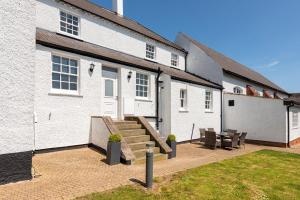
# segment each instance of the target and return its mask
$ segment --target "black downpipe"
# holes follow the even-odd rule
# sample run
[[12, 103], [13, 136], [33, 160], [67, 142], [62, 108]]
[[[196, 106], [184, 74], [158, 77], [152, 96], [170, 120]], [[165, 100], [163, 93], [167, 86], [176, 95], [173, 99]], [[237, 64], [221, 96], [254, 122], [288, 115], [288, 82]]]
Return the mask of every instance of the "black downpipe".
[[220, 97], [221, 95], [221, 107], [220, 105], [221, 109], [221, 117], [220, 115], [221, 121], [221, 125], [220, 123], [221, 129], [221, 133], [223, 130], [223, 102], [224, 104], [223, 99], [223, 89], [220, 89], [221, 93]]
[[159, 87], [160, 83], [159, 79], [161, 74], [162, 74], [162, 72], [160, 68], [158, 68], [158, 70], [156, 80], [156, 127], [158, 131], [159, 127], [159, 121], [160, 123], [159, 114]]
[[287, 107], [287, 122], [288, 120], [287, 124], [288, 128], [287, 126], [288, 132], [288, 146], [290, 149], [290, 108], [294, 106], [293, 104], [289, 105]]

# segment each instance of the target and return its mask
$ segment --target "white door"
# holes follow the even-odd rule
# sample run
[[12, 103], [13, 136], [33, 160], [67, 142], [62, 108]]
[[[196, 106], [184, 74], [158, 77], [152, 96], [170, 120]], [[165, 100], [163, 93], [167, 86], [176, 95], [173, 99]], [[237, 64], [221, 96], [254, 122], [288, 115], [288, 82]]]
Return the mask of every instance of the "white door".
[[102, 70], [102, 91], [103, 91], [102, 95], [103, 99], [102, 101], [103, 115], [112, 117], [113, 119], [117, 119], [118, 117], [118, 73], [117, 69], [113, 68], [103, 67]]

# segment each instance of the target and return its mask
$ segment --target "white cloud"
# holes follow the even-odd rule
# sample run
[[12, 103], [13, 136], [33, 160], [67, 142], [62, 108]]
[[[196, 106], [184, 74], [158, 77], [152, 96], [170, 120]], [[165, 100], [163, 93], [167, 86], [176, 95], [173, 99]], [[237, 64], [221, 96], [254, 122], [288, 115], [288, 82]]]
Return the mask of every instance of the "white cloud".
[[271, 68], [279, 64], [281, 62], [279, 61], [273, 61], [265, 65], [263, 65], [263, 67], [270, 68]]

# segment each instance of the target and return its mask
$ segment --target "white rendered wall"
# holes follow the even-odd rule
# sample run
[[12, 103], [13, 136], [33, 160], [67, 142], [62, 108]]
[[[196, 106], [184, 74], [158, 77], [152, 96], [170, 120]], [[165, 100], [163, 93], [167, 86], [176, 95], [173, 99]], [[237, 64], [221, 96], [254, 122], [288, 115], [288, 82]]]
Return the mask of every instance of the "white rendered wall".
[[[284, 106], [282, 100], [274, 99], [268, 99], [260, 97], [253, 97], [242, 95], [224, 94], [224, 129], [234, 129], [240, 132], [248, 132], [247, 139], [273, 142], [286, 143], [287, 141], [287, 120], [286, 115], [287, 111], [286, 106]], [[234, 100], [235, 104], [232, 108], [228, 106], [228, 100]]]
[[53, 0], [37, 0], [37, 27], [45, 29], [54, 32], [59, 32], [60, 24], [60, 17], [59, 13], [61, 9], [73, 13], [80, 18], [81, 29], [79, 38], [85, 41], [106, 47], [142, 58], [145, 58], [146, 42], [156, 46], [156, 53], [157, 57], [155, 61], [164, 65], [171, 66], [171, 53], [175, 53], [179, 55], [179, 64], [178, 68], [184, 70], [185, 66], [185, 57], [184, 53], [176, 49], [167, 46], [130, 30], [103, 19], [69, 6], [69, 5], [56, 2]]
[[[295, 107], [290, 108], [290, 141], [292, 141], [296, 139], [300, 138], [300, 108], [299, 106], [295, 106]], [[298, 114], [298, 121], [299, 119], [298, 125], [299, 125], [298, 127], [294, 127], [292, 126], [293, 120], [293, 112], [297, 112]]]
[[188, 51], [187, 60], [187, 71], [197, 75], [218, 84], [222, 85], [223, 76], [223, 72], [221, 66], [218, 64], [210, 57], [200, 48], [198, 47], [187, 38], [183, 34], [179, 33], [176, 38], [176, 44], [177, 44], [182, 47], [187, 51]]
[[[102, 89], [101, 78], [102, 66], [113, 67], [117, 68], [119, 72], [119, 117], [123, 118], [123, 103], [122, 99], [125, 97], [134, 98], [134, 115], [154, 116], [155, 112], [155, 73], [138, 70], [140, 72], [148, 74], [150, 78], [150, 98], [147, 100], [141, 100], [135, 99], [135, 79], [136, 69], [91, 58], [52, 49], [38, 45], [37, 44], [36, 57], [35, 96], [35, 112], [37, 117], [36, 132], [36, 149], [43, 149], [77, 145], [90, 143], [91, 139], [90, 131], [91, 127], [91, 116], [102, 116]], [[80, 91], [78, 96], [72, 96], [55, 94], [51, 93], [51, 53], [73, 58], [79, 60], [79, 69], [80, 79], [79, 83]], [[89, 73], [90, 63], [95, 63], [95, 68], [93, 74]], [[133, 72], [130, 80], [126, 79], [130, 70]]]
[[[214, 128], [216, 132], [220, 132], [221, 124], [221, 106], [220, 102], [221, 100], [221, 94], [220, 90], [208, 88], [202, 86], [191, 84], [186, 83], [174, 80], [172, 80], [171, 85], [171, 133], [176, 135], [177, 141], [180, 142], [190, 140], [192, 131], [193, 123], [195, 124], [194, 130], [193, 139], [199, 138], [200, 136], [199, 128]], [[207, 89], [213, 92], [213, 108], [212, 112], [205, 112], [205, 93], [206, 89]], [[180, 111], [180, 98], [179, 100], [180, 93], [180, 89], [187, 89], [187, 111]]]
[[32, 151], [33, 147], [33, 116], [34, 94], [34, 73], [35, 39], [35, 0], [21, 0], [17, 1], [5, 0], [0, 0], [0, 19], [1, 23], [0, 34], [0, 115], [0, 154], [13, 153], [28, 151]]
[[[265, 89], [270, 92], [271, 96], [272, 95], [274, 94], [274, 90], [267, 88], [263, 88], [263, 87], [248, 81], [242, 79], [235, 76], [224, 73], [223, 80], [223, 82], [224, 92], [231, 93], [233, 93], [235, 87], [240, 87], [243, 91], [243, 93], [241, 93], [246, 95], [246, 89], [247, 85], [251, 85], [253, 87], [258, 91], [260, 96], [263, 96], [263, 90]], [[281, 93], [279, 93], [280, 96], [284, 98], [285, 98], [289, 97], [285, 94]]]

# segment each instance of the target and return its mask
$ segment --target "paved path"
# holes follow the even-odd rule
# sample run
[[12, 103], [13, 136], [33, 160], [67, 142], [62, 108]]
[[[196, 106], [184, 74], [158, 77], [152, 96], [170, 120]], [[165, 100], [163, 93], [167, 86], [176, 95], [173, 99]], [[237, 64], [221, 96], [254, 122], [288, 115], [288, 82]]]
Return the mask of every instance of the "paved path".
[[[122, 164], [115, 166], [109, 166], [104, 162], [105, 157], [92, 149], [84, 148], [83, 149], [71, 150], [36, 155], [33, 159], [33, 164], [36, 176], [32, 181], [26, 181], [0, 186], [0, 200], [16, 199], [20, 200], [25, 199], [40, 199], [70, 199], [94, 192], [98, 192], [133, 183], [129, 179], [136, 179], [144, 182], [144, 176], [145, 165], [137, 165], [127, 166]], [[241, 149], [230, 151], [218, 149], [219, 150], [210, 150], [203, 148], [198, 144], [183, 144], [178, 146], [177, 159], [162, 161], [155, 163], [154, 176], [162, 176], [213, 162], [219, 161], [263, 149], [271, 149], [291, 152], [300, 153], [300, 147], [289, 149], [272, 148], [268, 147], [252, 145], [246, 145], [246, 149]]]

